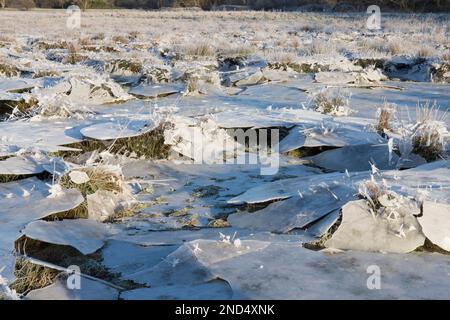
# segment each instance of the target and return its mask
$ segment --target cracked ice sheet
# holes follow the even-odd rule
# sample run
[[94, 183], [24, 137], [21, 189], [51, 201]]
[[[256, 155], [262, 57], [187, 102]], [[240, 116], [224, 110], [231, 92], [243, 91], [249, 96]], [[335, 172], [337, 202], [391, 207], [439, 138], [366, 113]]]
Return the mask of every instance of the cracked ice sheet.
[[44, 170], [43, 166], [36, 161], [31, 157], [11, 157], [4, 160], [0, 162], [0, 175], [30, 175], [42, 173]]
[[30, 178], [16, 182], [6, 183], [0, 184], [0, 233], [2, 236], [0, 239], [0, 248], [7, 250], [13, 249], [14, 242], [19, 235], [21, 229], [34, 220], [40, 219], [52, 214], [69, 210], [81, 204], [85, 200], [77, 189], [71, 189], [63, 192], [52, 198], [49, 198], [49, 187], [43, 182], [35, 178]]
[[81, 288], [76, 290], [70, 289], [67, 286], [66, 280], [62, 279], [57, 279], [55, 283], [43, 288], [31, 291], [25, 296], [25, 300], [117, 300], [119, 297], [119, 292], [115, 289], [100, 282], [89, 279], [82, 276], [80, 282], [81, 284]]
[[[348, 88], [352, 95], [350, 100], [349, 107], [357, 111], [355, 117], [375, 118], [377, 109], [386, 101], [398, 105], [397, 116], [401, 121], [414, 121], [416, 117], [417, 104], [419, 100], [422, 104], [427, 101], [436, 102], [439, 107], [438, 114], [441, 116], [450, 110], [450, 92], [448, 84], [401, 82], [400, 85], [405, 90], [394, 90], [383, 88], [368, 89], [358, 88]], [[399, 86], [398, 82], [387, 81], [382, 83], [386, 85]], [[446, 123], [450, 126], [450, 117], [446, 117]]]
[[123, 229], [121, 231], [109, 238], [115, 240], [137, 244], [144, 246], [173, 245], [180, 245], [186, 242], [201, 239], [220, 239], [220, 233], [231, 236], [235, 235], [238, 237], [245, 237], [252, 234], [249, 230], [229, 227], [227, 228], [201, 228], [197, 230], [191, 230], [159, 231], [141, 231], [131, 228], [127, 228], [127, 225], [117, 226]]
[[310, 191], [302, 193], [302, 196], [296, 195], [286, 200], [273, 203], [263, 209], [253, 213], [241, 212], [228, 216], [228, 221], [233, 227], [246, 228], [253, 230], [269, 231], [280, 233], [285, 233], [297, 228], [303, 228], [333, 211], [342, 207], [346, 202], [355, 198], [355, 191], [353, 188], [340, 184], [330, 185], [326, 188], [317, 187]]
[[[410, 299], [450, 299], [448, 288], [450, 284], [450, 258], [437, 254], [385, 254], [361, 252], [346, 252], [341, 254], [329, 255], [324, 253], [305, 249], [298, 244], [274, 243], [264, 249], [252, 252], [208, 265], [208, 269], [220, 278], [226, 280], [231, 286], [233, 290], [233, 299]], [[380, 267], [382, 273], [381, 290], [368, 290], [367, 285], [367, 268], [371, 265], [375, 265]], [[203, 250], [199, 255], [208, 254], [207, 248], [200, 243], [199, 247]]]
[[77, 219], [75, 220], [47, 221], [42, 221], [40, 220], [29, 223], [22, 232], [22, 234], [32, 239], [54, 244], [71, 246], [79, 251], [84, 255], [93, 253], [103, 246], [108, 237], [115, 233], [116, 231], [113, 225], [104, 224], [99, 222], [85, 219]]
[[[162, 184], [166, 184], [175, 189], [184, 189], [189, 192], [198, 187], [213, 185], [222, 188], [218, 191], [218, 195], [222, 200], [242, 193], [262, 182], [269, 182], [282, 179], [297, 177], [304, 177], [314, 175], [321, 172], [317, 169], [301, 165], [292, 164], [292, 165], [284, 163], [281, 158], [279, 172], [274, 175], [261, 175], [260, 167], [256, 165], [224, 164], [202, 165], [177, 163], [170, 161], [155, 161], [143, 160], [133, 161], [124, 165], [123, 172], [125, 176], [132, 177], [142, 177], [142, 172], [145, 172], [147, 177], [157, 180], [154, 185], [158, 185], [158, 181]], [[155, 188], [156, 195], [159, 195], [157, 188]]]
[[288, 120], [284, 119], [280, 117], [276, 117], [277, 114], [273, 114], [269, 112], [249, 109], [239, 109], [235, 110], [231, 110], [217, 113], [213, 116], [219, 126], [222, 128], [251, 128], [255, 129], [264, 128], [284, 127], [289, 128], [293, 127], [295, 124]]
[[9, 156], [23, 149], [50, 152], [56, 152], [62, 150], [71, 150], [71, 149], [60, 145], [75, 143], [80, 141], [80, 139], [72, 137], [65, 132], [73, 126], [74, 122], [67, 121], [43, 120], [41, 121], [20, 121], [0, 122], [0, 156]]
[[233, 204], [242, 204], [246, 203], [250, 204], [267, 202], [272, 200], [285, 199], [296, 196], [300, 196], [300, 194], [306, 193], [312, 188], [337, 186], [340, 184], [357, 189], [357, 184], [364, 179], [369, 178], [369, 172], [358, 172], [346, 174], [337, 172], [337, 173], [316, 174], [304, 177], [285, 179], [263, 184], [248, 190], [242, 194], [229, 200], [228, 203]]

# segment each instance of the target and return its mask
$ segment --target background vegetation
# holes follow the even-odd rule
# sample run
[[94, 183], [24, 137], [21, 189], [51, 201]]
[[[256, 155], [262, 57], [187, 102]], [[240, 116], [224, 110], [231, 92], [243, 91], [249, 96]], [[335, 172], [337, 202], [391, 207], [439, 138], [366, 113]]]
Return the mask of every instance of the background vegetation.
[[195, 7], [207, 10], [219, 9], [236, 10], [254, 9], [259, 10], [293, 10], [299, 8], [309, 11], [349, 11], [362, 10], [369, 5], [374, 4], [378, 5], [384, 10], [397, 10], [413, 12], [450, 11], [450, 0], [351, 0], [346, 0], [342, 1], [338, 0], [0, 0], [0, 5], [2, 8], [6, 7], [24, 9], [30, 9], [35, 7], [44, 8], [65, 8], [72, 4], [78, 4], [82, 9], [95, 8], [122, 8], [153, 9], [177, 7]]

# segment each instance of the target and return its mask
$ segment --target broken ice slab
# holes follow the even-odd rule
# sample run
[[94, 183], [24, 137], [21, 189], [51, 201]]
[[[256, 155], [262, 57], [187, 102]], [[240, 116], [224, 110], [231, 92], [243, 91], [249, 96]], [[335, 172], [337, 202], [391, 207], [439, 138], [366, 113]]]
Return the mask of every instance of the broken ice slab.
[[388, 144], [383, 144], [381, 145], [368, 145], [348, 146], [336, 149], [325, 151], [312, 157], [307, 158], [313, 165], [332, 171], [365, 171], [371, 169], [372, 165], [381, 170], [395, 169], [399, 158], [396, 154], [389, 150]]
[[242, 194], [229, 200], [228, 203], [233, 204], [242, 204], [246, 203], [250, 204], [267, 202], [280, 199], [286, 199], [295, 196], [300, 196], [304, 193], [308, 192], [311, 188], [328, 188], [341, 184], [344, 186], [352, 187], [354, 188], [357, 183], [369, 177], [369, 173], [364, 172], [344, 173], [335, 172], [337, 173], [315, 174], [311, 172], [300, 177], [280, 180], [260, 185], [248, 190]]
[[181, 84], [176, 83], [172, 84], [152, 84], [146, 85], [142, 84], [138, 86], [131, 88], [128, 93], [142, 99], [145, 98], [154, 98], [163, 97], [174, 94], [181, 93], [185, 88], [185, 84], [179, 83]]
[[127, 276], [153, 267], [165, 259], [170, 254], [176, 250], [181, 245], [162, 245], [150, 246], [115, 240], [109, 240], [102, 250], [103, 264], [109, 270], [114, 273], [120, 273], [122, 279], [127, 279]]
[[33, 151], [57, 152], [58, 151], [68, 149], [62, 146], [63, 145], [79, 142], [80, 139], [75, 138], [68, 134], [66, 134], [74, 123], [67, 121], [41, 120], [43, 121], [22, 121], [0, 122], [0, 157], [5, 156], [13, 155], [22, 149]]
[[382, 176], [391, 190], [402, 195], [413, 196], [419, 201], [427, 200], [434, 201], [445, 204], [450, 204], [450, 161], [446, 160], [441, 160], [421, 165], [412, 169], [397, 171], [399, 170], [391, 170], [382, 172]]
[[316, 186], [315, 190], [304, 192], [300, 195], [296, 195], [286, 200], [273, 203], [261, 210], [252, 213], [244, 212], [233, 214], [228, 217], [228, 221], [233, 227], [246, 228], [251, 230], [268, 231], [280, 233], [285, 233], [297, 228], [304, 228], [314, 222], [331, 212], [338, 209], [348, 201], [354, 199], [355, 189], [344, 185], [336, 184], [325, 187]]
[[30, 90], [37, 86], [41, 86], [43, 83], [42, 79], [35, 79], [15, 78], [2, 78], [0, 82], [0, 94], [7, 92], [21, 92], [25, 91]]
[[[233, 299], [416, 299], [450, 299], [450, 293], [448, 289], [450, 285], [450, 261], [447, 257], [436, 254], [386, 254], [348, 251], [342, 254], [328, 255], [324, 253], [305, 249], [299, 244], [291, 243], [273, 243], [264, 249], [237, 256], [208, 266], [212, 272], [229, 283], [233, 290]], [[382, 271], [381, 290], [371, 290], [377, 283], [368, 282], [368, 276], [374, 272], [377, 266]], [[204, 250], [198, 254], [208, 254], [209, 250], [200, 243], [199, 247]]]
[[122, 138], [136, 137], [154, 129], [155, 125], [152, 121], [136, 120], [127, 120], [129, 121], [122, 120], [124, 121], [108, 122], [103, 122], [82, 128], [80, 131], [82, 135], [88, 138], [99, 140], [110, 140]]
[[317, 221], [310, 227], [308, 227], [306, 231], [310, 234], [316, 237], [320, 237], [326, 234], [337, 221], [339, 218], [341, 214], [341, 210], [337, 209], [328, 214], [324, 217]]
[[432, 243], [449, 252], [450, 252], [450, 204], [442, 204], [428, 201], [424, 201], [423, 206], [423, 215], [417, 218], [422, 228], [424, 234]]
[[80, 288], [70, 289], [67, 282], [64, 278], [57, 278], [53, 284], [43, 288], [30, 291], [25, 297], [26, 300], [117, 300], [119, 297], [119, 291], [112, 287], [105, 284], [105, 283], [81, 276], [80, 283]]
[[367, 126], [364, 124], [348, 123], [346, 124], [327, 120], [317, 123], [315, 127], [310, 126], [306, 127], [302, 126], [298, 126], [291, 129], [289, 133], [280, 143], [279, 149], [281, 154], [282, 153], [290, 151], [303, 147], [319, 147], [323, 146], [338, 147], [362, 145], [373, 145], [385, 142], [383, 138], [375, 132], [367, 131]]
[[12, 250], [15, 241], [20, 234], [20, 231], [29, 223], [37, 219], [43, 218], [52, 214], [67, 211], [76, 207], [82, 203], [84, 199], [80, 192], [75, 189], [65, 190], [58, 194], [52, 196], [49, 192], [49, 186], [40, 180], [35, 178], [29, 178], [16, 182], [4, 183], [0, 184], [0, 234], [2, 235], [0, 239], [0, 249], [8, 250]]
[[207, 269], [196, 257], [196, 252], [193, 251], [185, 245], [184, 245], [179, 248], [167, 256], [155, 266], [127, 275], [126, 278], [134, 281], [134, 282], [154, 287], [158, 287], [172, 285], [190, 286], [207, 282], [216, 279], [216, 276]]
[[32, 239], [54, 244], [72, 246], [83, 254], [90, 254], [96, 251], [103, 246], [107, 238], [115, 232], [113, 227], [109, 225], [90, 220], [82, 219], [77, 219], [75, 220], [47, 221], [35, 221], [28, 224], [22, 232], [25, 236]]
[[367, 251], [377, 251], [395, 253], [407, 253], [413, 251], [424, 244], [425, 238], [417, 221], [416, 217], [412, 215], [407, 207], [403, 208], [401, 203], [399, 203], [399, 210], [396, 210], [398, 216], [392, 219], [387, 217], [377, 216], [370, 207], [366, 200], [360, 200], [347, 203], [342, 209], [342, 222], [336, 231], [332, 236], [324, 245], [329, 248], [344, 249]]
[[0, 161], [0, 175], [33, 175], [38, 174], [44, 171], [44, 167], [31, 157], [11, 157]]
[[205, 283], [186, 286], [177, 285], [156, 287], [135, 289], [136, 290], [126, 291], [121, 294], [120, 298], [126, 300], [223, 300], [230, 299], [233, 294], [230, 285], [225, 281], [217, 279]]

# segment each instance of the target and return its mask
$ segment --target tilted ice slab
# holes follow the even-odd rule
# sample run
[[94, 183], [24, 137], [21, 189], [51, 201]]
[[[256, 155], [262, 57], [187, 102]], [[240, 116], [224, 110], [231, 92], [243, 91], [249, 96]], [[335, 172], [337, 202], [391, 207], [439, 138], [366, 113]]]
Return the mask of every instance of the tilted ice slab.
[[310, 227], [306, 229], [308, 233], [316, 237], [320, 237], [327, 233], [330, 229], [337, 221], [340, 216], [340, 209], [337, 209], [328, 214], [315, 223]]
[[28, 224], [22, 233], [29, 238], [49, 243], [71, 246], [77, 249], [83, 254], [89, 254], [94, 252], [103, 246], [106, 240], [114, 231], [113, 227], [95, 221], [84, 219], [75, 219], [77, 220], [45, 221], [35, 221]]
[[3, 266], [3, 261], [6, 265], [6, 269], [1, 275], [11, 282], [14, 278], [12, 272], [15, 260], [12, 255], [15, 240], [20, 236], [20, 232], [28, 223], [55, 213], [66, 211], [74, 208], [82, 203], [84, 199], [80, 192], [75, 189], [67, 190], [52, 198], [49, 193], [49, 187], [43, 182], [35, 178], [30, 178], [15, 182], [0, 184], [0, 254], [1, 257], [0, 270]]
[[[128, 242], [113, 240], [108, 240], [107, 244], [102, 248], [103, 265], [109, 269], [112, 273], [121, 273], [121, 278], [126, 279], [128, 275], [134, 274], [153, 267], [165, 259], [170, 254], [176, 250], [181, 244], [171, 245], [142, 245]], [[165, 233], [169, 236], [170, 236], [170, 233]]]
[[129, 90], [129, 94], [136, 96], [140, 98], [153, 98], [162, 97], [173, 94], [180, 93], [185, 89], [185, 85], [181, 83], [179, 84], [158, 84], [144, 85], [144, 84], [134, 87]]
[[13, 247], [13, 243], [18, 236], [21, 229], [34, 220], [40, 219], [52, 214], [65, 211], [72, 209], [81, 204], [84, 200], [80, 192], [75, 189], [70, 189], [53, 196], [49, 192], [49, 186], [43, 182], [35, 178], [30, 178], [15, 182], [0, 184], [0, 233], [2, 236], [0, 240], [0, 247], [6, 250]]
[[43, 85], [43, 81], [40, 79], [35, 79], [15, 78], [2, 78], [0, 82], [0, 94], [7, 92], [21, 91], [31, 89], [35, 88], [34, 87]]
[[346, 249], [366, 251], [376, 251], [396, 253], [407, 253], [413, 251], [424, 244], [425, 238], [421, 231], [420, 226], [416, 219], [407, 207], [397, 209], [398, 216], [393, 219], [377, 216], [371, 210], [366, 200], [360, 200], [347, 203], [342, 210], [343, 219], [341, 224], [331, 238], [324, 245], [330, 248]]
[[43, 166], [31, 157], [11, 157], [4, 160], [0, 161], [0, 175], [30, 175], [42, 173], [44, 170]]
[[426, 201], [423, 204], [423, 215], [417, 218], [426, 237], [434, 244], [445, 250], [450, 252], [450, 204], [443, 204]]
[[242, 204], [246, 203], [250, 204], [255, 203], [261, 203], [281, 199], [286, 199], [295, 196], [301, 197], [301, 194], [307, 193], [310, 189], [316, 187], [325, 188], [330, 188], [341, 184], [350, 187], [355, 186], [364, 179], [369, 178], [369, 172], [358, 172], [349, 174], [341, 173], [313, 174], [302, 177], [280, 180], [260, 185], [251, 189], [240, 195], [229, 200], [228, 203], [233, 204]]
[[377, 144], [385, 142], [376, 132], [368, 131], [367, 125], [356, 124], [352, 123], [346, 124], [340, 123], [333, 121], [325, 121], [321, 123], [318, 123], [316, 127], [305, 128], [301, 126], [292, 128], [287, 137], [281, 140], [279, 148], [280, 152], [283, 153], [303, 147], [318, 147], [322, 146], [339, 147], [356, 145]]
[[316, 221], [331, 212], [342, 207], [346, 202], [355, 198], [355, 189], [342, 184], [332, 184], [325, 187], [317, 186], [300, 195], [296, 195], [286, 200], [273, 203], [267, 207], [254, 213], [242, 212], [228, 216], [228, 221], [233, 227], [246, 228], [253, 230], [257, 230], [286, 233], [295, 228], [303, 228]]
[[80, 130], [82, 135], [88, 138], [100, 140], [110, 140], [122, 138], [135, 137], [154, 129], [155, 126], [153, 122], [149, 121], [130, 120], [128, 121], [104, 122], [85, 127]]
[[381, 145], [368, 145], [348, 146], [336, 149], [326, 151], [312, 157], [306, 158], [309, 160], [315, 165], [328, 170], [339, 171], [365, 171], [370, 170], [372, 164], [381, 170], [395, 169], [397, 163], [400, 158], [394, 153], [389, 151], [389, 148], [387, 144]]
[[78, 142], [81, 140], [65, 134], [68, 131], [73, 123], [64, 121], [60, 122], [53, 120], [44, 120], [42, 121], [22, 121], [0, 122], [0, 156], [7, 156], [12, 155], [21, 150], [56, 152], [62, 150], [71, 150], [70, 148], [62, 147], [62, 145]]

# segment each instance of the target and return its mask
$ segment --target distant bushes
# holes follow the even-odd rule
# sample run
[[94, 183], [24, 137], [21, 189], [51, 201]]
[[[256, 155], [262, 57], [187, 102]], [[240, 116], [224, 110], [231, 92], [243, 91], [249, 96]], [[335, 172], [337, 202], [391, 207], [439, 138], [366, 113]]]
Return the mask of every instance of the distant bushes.
[[301, 8], [306, 11], [360, 11], [374, 4], [379, 6], [384, 10], [397, 10], [411, 12], [450, 11], [450, 0], [345, 0], [342, 1], [338, 0], [0, 0], [1, 7], [11, 7], [25, 9], [29, 9], [34, 7], [49, 8], [64, 8], [72, 4], [77, 4], [84, 9], [87, 8], [119, 8], [158, 9], [164, 7], [199, 7], [206, 10], [212, 10], [216, 9], [246, 7], [249, 9], [262, 10], [279, 10]]

